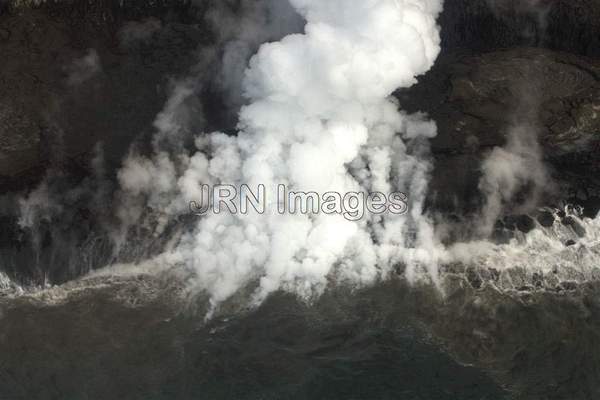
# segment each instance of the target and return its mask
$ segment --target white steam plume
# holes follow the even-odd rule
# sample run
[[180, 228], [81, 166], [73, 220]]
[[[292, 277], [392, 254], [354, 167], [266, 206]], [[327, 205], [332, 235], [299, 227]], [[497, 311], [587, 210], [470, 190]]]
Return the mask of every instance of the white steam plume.
[[[543, 150], [539, 142], [539, 136], [541, 129], [539, 122], [539, 115], [543, 90], [539, 77], [526, 66], [522, 77], [512, 87], [520, 96], [513, 112], [513, 122], [508, 132], [507, 142], [503, 148], [497, 147], [487, 156], [482, 165], [482, 176], [479, 183], [479, 188], [485, 199], [485, 203], [479, 215], [477, 232], [480, 237], [489, 237], [498, 218], [506, 211], [525, 213], [532, 211], [538, 204], [543, 194], [551, 194], [555, 186], [543, 158]], [[538, 0], [529, 0], [521, 2], [491, 0], [494, 6], [515, 7], [518, 11], [547, 12], [547, 5]], [[546, 27], [545, 16], [540, 14], [538, 26], [543, 38]], [[517, 199], [518, 195], [527, 199]]]
[[73, 61], [73, 63], [66, 68], [66, 72], [68, 73], [67, 84], [71, 86], [75, 86], [80, 85], [102, 72], [102, 68], [99, 55], [95, 49], [89, 49], [86, 55]]
[[151, 184], [157, 185], [150, 197], [157, 210], [163, 207], [173, 214], [184, 212], [188, 201], [199, 200], [200, 184], [266, 185], [268, 192], [281, 183], [294, 190], [324, 192], [380, 191], [388, 194], [396, 190], [410, 193], [410, 212], [405, 216], [369, 216], [352, 223], [341, 216], [313, 215], [278, 215], [273, 211], [264, 215], [211, 214], [199, 220], [192, 231], [184, 235], [176, 248], [161, 257], [164, 262], [185, 265], [196, 274], [198, 288], [209, 292], [213, 305], [223, 301], [248, 284], [257, 283], [256, 302], [277, 289], [290, 290], [307, 298], [319, 294], [331, 278], [362, 284], [386, 275], [396, 263], [405, 263], [408, 277], [414, 277], [418, 268], [427, 267], [434, 280], [437, 273], [432, 228], [422, 211], [430, 168], [427, 139], [436, 135], [436, 126], [421, 117], [402, 114], [390, 96], [394, 90], [414, 84], [417, 76], [431, 67], [441, 48], [436, 18], [442, 7], [441, 0], [291, 0], [292, 5], [307, 21], [304, 34], [289, 35], [279, 42], [264, 44], [253, 58], [245, 74], [244, 91], [251, 104], [242, 108], [239, 118], [240, 131], [236, 137], [215, 133], [197, 140], [198, 152], [192, 157], [180, 156], [185, 170], [175, 167], [169, 156], [158, 152], [158, 164], [146, 165], [140, 160], [121, 170], [120, 179], [127, 191], [146, 191]]
[[[145, 211], [149, 208], [155, 212], [151, 219], [158, 218], [159, 222], [154, 233], [159, 236], [172, 215], [184, 212], [188, 207], [179, 196], [180, 188], [177, 182], [178, 176], [189, 170], [182, 181], [199, 180], [208, 184], [208, 177], [203, 173], [197, 174], [192, 171], [198, 169], [197, 164], [207, 162], [202, 154], [190, 158], [183, 147], [184, 140], [205, 124], [203, 106], [197, 104], [199, 95], [203, 90], [210, 88], [224, 95], [226, 109], [237, 112], [243, 103], [242, 82], [247, 61], [262, 43], [278, 39], [289, 33], [301, 31], [301, 18], [287, 0], [261, 0], [240, 2], [236, 0], [214, 0], [209, 2], [204, 18], [214, 37], [211, 44], [197, 48], [198, 62], [193, 68], [191, 76], [173, 82], [169, 98], [164, 108], [158, 115], [154, 123], [156, 131], [153, 140], [153, 154], [150, 158], [131, 152], [119, 174], [120, 189], [117, 214], [121, 222], [121, 230], [115, 237], [117, 248], [121, 246], [131, 226], [138, 226], [145, 217]], [[200, 5], [207, 6], [203, 0]]]
[[507, 144], [502, 148], [496, 147], [484, 161], [482, 167], [483, 175], [479, 184], [479, 188], [485, 198], [485, 204], [482, 211], [479, 225], [479, 234], [487, 238], [492, 232], [495, 223], [499, 216], [511, 205], [519, 191], [527, 190], [527, 200], [518, 207], [525, 211], [531, 211], [538, 203], [542, 194], [549, 191], [552, 181], [543, 160], [542, 150], [538, 142], [537, 128], [532, 125], [518, 125], [510, 129]]
[[242, 93], [245, 70], [249, 59], [263, 43], [279, 39], [290, 33], [300, 32], [302, 28], [302, 19], [287, 0], [267, 0], [245, 1], [240, 2], [236, 0], [213, 0], [207, 12], [206, 19], [215, 32], [217, 45], [201, 51], [201, 57], [205, 60], [198, 65], [200, 72], [204, 75], [211, 62], [211, 53], [216, 51], [220, 60], [219, 67], [212, 78], [218, 89], [224, 93], [227, 106], [237, 111], [245, 102]]

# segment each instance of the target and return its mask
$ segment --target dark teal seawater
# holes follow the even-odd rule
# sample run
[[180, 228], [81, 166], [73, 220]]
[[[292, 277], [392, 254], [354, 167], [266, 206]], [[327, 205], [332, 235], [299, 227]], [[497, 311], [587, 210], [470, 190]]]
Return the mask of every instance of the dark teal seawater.
[[310, 308], [288, 296], [275, 296], [257, 310], [217, 317], [205, 324], [200, 317], [169, 305], [169, 299], [161, 296], [142, 304], [124, 303], [124, 294], [131, 300], [141, 295], [133, 288], [119, 289], [118, 295], [107, 289], [86, 291], [61, 304], [52, 306], [23, 300], [3, 302], [0, 324], [0, 399], [229, 399], [267, 400], [274, 399], [332, 399], [349, 400], [370, 399], [435, 400], [505, 399], [507, 394], [481, 370], [459, 365], [428, 337], [427, 333], [402, 314], [381, 313], [368, 301], [355, 305], [332, 299]]

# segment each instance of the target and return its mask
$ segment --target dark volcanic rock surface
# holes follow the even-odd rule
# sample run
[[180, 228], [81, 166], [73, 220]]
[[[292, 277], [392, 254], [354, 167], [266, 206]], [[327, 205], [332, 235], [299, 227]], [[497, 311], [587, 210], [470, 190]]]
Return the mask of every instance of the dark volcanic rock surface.
[[[194, 48], [207, 37], [204, 28], [192, 23], [192, 16], [184, 13], [190, 6], [179, 2], [150, 2], [144, 5], [117, 6], [117, 2], [101, 1], [97, 2], [48, 2], [36, 7], [13, 7], [0, 12], [0, 114], [0, 183], [16, 188], [23, 187], [23, 177], [38, 179], [47, 164], [82, 164], [78, 159], [87, 156], [98, 141], [104, 143], [108, 162], [117, 166], [133, 138], [150, 129], [152, 122], [167, 98], [168, 80], [186, 72], [195, 61]], [[124, 43], [121, 30], [132, 21], [142, 21], [156, 28], [147, 37], [134, 43]]]
[[535, 45], [592, 57], [600, 57], [600, 3], [596, 0], [445, 0], [443, 12], [440, 19], [444, 48], [452, 51], [458, 48], [470, 49], [478, 52], [510, 47]]
[[[132, 138], [151, 130], [151, 123], [167, 98], [168, 78], [184, 75], [195, 62], [194, 49], [213, 40], [202, 22], [203, 9], [210, 2], [169, 0], [146, 2], [123, 2], [115, 0], [93, 2], [61, 1], [40, 3], [4, 0], [0, 9], [0, 50], [5, 57], [0, 67], [0, 186], [18, 190], [27, 183], [40, 178], [49, 162], [79, 167], [97, 142], [103, 142], [109, 163], [117, 167]], [[558, 155], [553, 162], [561, 168], [569, 181], [581, 181], [578, 186], [586, 186], [587, 171], [596, 161], [592, 144], [584, 143], [588, 151], [581, 151], [582, 145], [598, 127], [597, 64], [575, 56], [538, 50], [503, 51], [481, 56], [461, 57], [457, 55], [516, 45], [538, 45], [593, 56], [600, 53], [598, 45], [600, 5], [592, 0], [566, 0], [522, 2], [511, 0], [447, 0], [440, 22], [445, 53], [434, 70], [422, 79], [422, 83], [410, 92], [404, 107], [429, 112], [438, 122], [440, 133], [434, 144], [438, 168], [436, 182], [456, 182], [450, 197], [476, 203], [480, 151], [504, 143], [503, 132], [521, 94], [514, 84], [528, 73], [540, 78], [543, 89], [542, 101], [545, 148]], [[82, 84], [73, 84], [73, 66], [88, 56], [92, 50], [98, 57], [98, 70]], [[146, 39], [131, 46], [123, 45], [122, 28], [131, 22], [157, 27]], [[597, 195], [574, 193], [582, 202]], [[448, 196], [442, 194], [437, 203], [447, 204]], [[217, 110], [217, 102], [205, 106]]]
[[[160, 1], [154, 2], [127, 2], [105, 0], [96, 2], [60, 1], [33, 6], [7, 7], [0, 9], [0, 52], [6, 56], [0, 66], [0, 193], [28, 188], [43, 177], [49, 165], [67, 177], [60, 190], [66, 192], [79, 186], [89, 172], [91, 153], [97, 143], [103, 143], [110, 179], [133, 139], [153, 131], [152, 123], [168, 97], [170, 79], [185, 76], [198, 60], [197, 49], [215, 41], [203, 20], [203, 2]], [[506, 143], [507, 133], [523, 107], [535, 122], [546, 160], [558, 185], [554, 198], [545, 198], [549, 206], [568, 200], [583, 206], [587, 216], [594, 216], [600, 207], [599, 156], [599, 63], [581, 56], [542, 49], [523, 48], [478, 54], [472, 52], [499, 46], [534, 42], [522, 36], [521, 24], [531, 23], [532, 11], [502, 7], [491, 9], [486, 1], [448, 0], [440, 22], [443, 28], [444, 53], [433, 70], [420, 79], [420, 84], [399, 94], [403, 109], [428, 112], [437, 123], [440, 135], [432, 142], [435, 163], [429, 205], [443, 211], [469, 212], [480, 208], [481, 198], [478, 186], [482, 160], [489, 151]], [[36, 266], [31, 261], [30, 239], [15, 224], [14, 211], [2, 206], [3, 229], [0, 239], [0, 254], [10, 254], [10, 268], [29, 278]], [[45, 250], [54, 254], [56, 243], [63, 242], [58, 259], [65, 260], [65, 253], [79, 252], [73, 243], [81, 244], [87, 231], [98, 225], [85, 204], [72, 202], [64, 205], [76, 215], [47, 224], [69, 234], [70, 240], [44, 238]], [[200, 103], [207, 117], [219, 114], [224, 107], [217, 96], [199, 93], [191, 100]], [[587, 3], [583, 1], [568, 3], [556, 0], [547, 15], [550, 38], [556, 10], [567, 15]], [[145, 33], [138, 39], [123, 35], [124, 28], [133, 24], [137, 33], [143, 28]], [[594, 33], [595, 22], [586, 18], [576, 29]], [[68, 270], [53, 258], [49, 260], [56, 270]], [[492, 32], [489, 27], [501, 26], [505, 27]], [[589, 13], [594, 16], [595, 8], [590, 6]]]
[[545, 159], [559, 184], [558, 200], [573, 199], [580, 203], [590, 202], [589, 208], [597, 207], [594, 202], [600, 192], [600, 64], [578, 56], [534, 48], [520, 48], [476, 55], [449, 55], [442, 58], [430, 73], [421, 78], [418, 85], [399, 94], [402, 106], [410, 111], [425, 111], [437, 122], [439, 135], [431, 142], [436, 164], [432, 185], [434, 201], [439, 208], [456, 204], [467, 209], [476, 207], [478, 199], [476, 194], [482, 159], [490, 149], [506, 145], [508, 131], [525, 118], [536, 128], [530, 134], [538, 136]]

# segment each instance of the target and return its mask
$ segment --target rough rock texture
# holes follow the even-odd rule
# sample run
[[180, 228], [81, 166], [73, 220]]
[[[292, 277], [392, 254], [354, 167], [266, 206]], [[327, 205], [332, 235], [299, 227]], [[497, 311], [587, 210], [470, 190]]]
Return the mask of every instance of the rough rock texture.
[[595, 0], [446, 0], [440, 23], [442, 27], [444, 48], [451, 50], [458, 48], [468, 48], [479, 52], [506, 47], [540, 45], [553, 49], [594, 57], [600, 56], [600, 3]]
[[[79, 165], [98, 141], [104, 143], [108, 162], [118, 164], [132, 139], [148, 130], [167, 97], [168, 79], [185, 72], [194, 61], [193, 49], [207, 37], [202, 27], [189, 23], [192, 17], [185, 12], [190, 6], [179, 2], [150, 2], [142, 6], [138, 3], [119, 7], [118, 2], [100, 1], [96, 2], [50, 2], [34, 7], [6, 7], [0, 11], [0, 48], [3, 58], [0, 68], [0, 183], [9, 188], [23, 188], [24, 179], [37, 180], [48, 164]], [[151, 39], [152, 46], [143, 40], [125, 45], [120, 38], [120, 30], [127, 21], [150, 21], [159, 28], [146, 39]]]
[[432, 200], [439, 209], [476, 209], [480, 200], [477, 195], [482, 160], [491, 148], [505, 146], [508, 131], [524, 116], [536, 129], [543, 152], [546, 161], [560, 187], [556, 194], [558, 198], [549, 200], [575, 200], [581, 204], [588, 202], [590, 210], [598, 211], [597, 200], [600, 194], [600, 64], [579, 56], [542, 49], [520, 48], [475, 55], [452, 54], [441, 58], [432, 71], [420, 79], [419, 85], [399, 94], [403, 106], [411, 111], [426, 111], [438, 124], [439, 135], [431, 142], [436, 164], [432, 185]]
[[[0, 69], [0, 185], [5, 188], [19, 189], [40, 178], [49, 163], [56, 162], [78, 168], [98, 140], [104, 142], [109, 162], [117, 165], [132, 138], [148, 130], [153, 117], [164, 103], [167, 78], [186, 71], [193, 61], [193, 50], [198, 43], [212, 40], [199, 22], [207, 1], [190, 2], [181, 0], [137, 1], [106, 0], [90, 2], [68, 0], [48, 1], [0, 0], [0, 50], [4, 56]], [[461, 48], [473, 52], [520, 45], [538, 45], [590, 56], [600, 56], [600, 3], [593, 0], [544, 0], [523, 2], [514, 0], [447, 0], [440, 19], [444, 51], [451, 55]], [[121, 46], [118, 33], [127, 22], [145, 23], [150, 19], [161, 27], [151, 37], [152, 45]], [[69, 77], [73, 64], [89, 55], [93, 48], [101, 61], [100, 68], [85, 85], [68, 84], [80, 81]], [[576, 114], [585, 119], [594, 109], [584, 107]]]

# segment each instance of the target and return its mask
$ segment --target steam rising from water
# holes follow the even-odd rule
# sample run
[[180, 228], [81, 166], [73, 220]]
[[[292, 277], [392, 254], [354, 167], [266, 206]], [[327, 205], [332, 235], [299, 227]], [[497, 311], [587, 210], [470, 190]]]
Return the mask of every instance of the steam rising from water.
[[[550, 194], [554, 189], [554, 183], [544, 162], [542, 148], [539, 142], [540, 127], [539, 118], [542, 90], [539, 78], [529, 67], [524, 66], [524, 76], [511, 87], [519, 94], [520, 99], [511, 111], [513, 123], [508, 130], [507, 141], [504, 147], [497, 147], [487, 156], [482, 165], [482, 177], [478, 186], [485, 199], [485, 203], [480, 213], [480, 220], [478, 224], [478, 233], [486, 239], [492, 233], [495, 223], [504, 212], [509, 211], [519, 214], [529, 213], [539, 206], [539, 200], [543, 194]], [[501, 7], [515, 8], [519, 12], [525, 10], [536, 11], [543, 6], [542, 2], [535, 0], [522, 2], [492, 2], [492, 8]], [[540, 19], [537, 23], [537, 27], [543, 37], [546, 27], [545, 22]]]
[[[255, 298], [258, 302], [271, 292], [284, 288], [307, 298], [322, 293], [331, 277], [356, 283], [368, 283], [390, 272], [393, 265], [402, 262], [408, 264], [409, 276], [416, 265], [425, 262], [432, 277], [436, 277], [436, 264], [429, 251], [435, 244], [432, 226], [421, 213], [430, 169], [427, 140], [437, 134], [435, 125], [419, 116], [408, 116], [397, 111], [398, 105], [388, 97], [396, 88], [413, 85], [416, 76], [430, 69], [438, 53], [440, 40], [435, 18], [441, 9], [441, 1], [421, 0], [318, 1], [314, 0], [291, 0], [292, 5], [307, 21], [304, 34], [289, 35], [279, 42], [264, 44], [252, 59], [244, 80], [244, 93], [251, 103], [240, 110], [238, 136], [232, 137], [218, 132], [197, 139], [198, 152], [184, 162], [186, 168], [179, 174], [167, 153], [159, 152], [154, 160], [129, 159], [120, 175], [122, 186], [131, 194], [145, 187], [143, 176], [157, 188], [157, 193], [168, 194], [167, 215], [183, 212], [187, 203], [200, 198], [200, 184], [266, 185], [269, 191], [282, 183], [295, 190], [325, 192], [379, 191], [389, 193], [398, 190], [411, 194], [410, 215], [405, 217], [371, 216], [357, 222], [350, 222], [339, 216], [311, 215], [210, 215], [198, 221], [193, 230], [184, 234], [175, 249], [163, 255], [164, 262], [184, 265], [196, 274], [198, 286], [209, 293], [213, 304], [217, 304], [252, 282], [258, 282]], [[176, 188], [169, 186], [174, 181], [162, 177], [178, 177]]]
[[[106, 227], [116, 246], [114, 262], [127, 244], [129, 228], [151, 229], [155, 238], [170, 237], [163, 253], [144, 265], [159, 265], [191, 272], [196, 289], [209, 293], [214, 307], [243, 288], [252, 287], [256, 304], [272, 292], [283, 288], [308, 299], [319, 295], [332, 281], [361, 285], [385, 278], [400, 264], [409, 280], [425, 278], [438, 284], [438, 265], [457, 261], [502, 269], [522, 265], [547, 272], [559, 264], [568, 269], [591, 269], [600, 259], [598, 219], [582, 221], [571, 216], [592, 235], [583, 240], [557, 221], [552, 228], [539, 228], [503, 246], [480, 241], [445, 248], [437, 241], [433, 226], [423, 211], [431, 164], [428, 140], [436, 135], [436, 126], [423, 115], [409, 115], [398, 111], [400, 105], [389, 96], [396, 88], [409, 86], [432, 66], [439, 51], [439, 31], [435, 21], [441, 9], [441, 0], [291, 0], [291, 4], [277, 0], [242, 3], [244, 23], [222, 23], [217, 40], [222, 48], [200, 48], [197, 75], [176, 83], [169, 101], [156, 120], [152, 157], [144, 157], [132, 151], [119, 173], [118, 228]], [[366, 215], [361, 221], [351, 222], [341, 216], [257, 214], [244, 215], [218, 214], [195, 220], [191, 227], [177, 222], [189, 213], [188, 202], [201, 200], [201, 184], [264, 185], [273, 192], [280, 183], [295, 191], [338, 192], [404, 192], [409, 194], [409, 215]], [[482, 213], [482, 237], [488, 236], [496, 219], [527, 184], [533, 187], [535, 195], [548, 181], [531, 116], [538, 110], [534, 100], [510, 132], [507, 146], [494, 150], [483, 164], [482, 191], [487, 201]], [[202, 110], [188, 104], [208, 82], [207, 77], [215, 78], [230, 107], [241, 107], [237, 136], [218, 132], [196, 136], [194, 153], [188, 154], [183, 143], [197, 121], [203, 119]], [[64, 211], [45, 182], [21, 203], [21, 225], [35, 230], [36, 224]], [[125, 46], [150, 38], [159, 25], [154, 21], [129, 27], [122, 35]], [[257, 45], [297, 30], [298, 12], [306, 19], [305, 31], [262, 46], [245, 72], [239, 67]], [[228, 3], [217, 2], [208, 16], [216, 21], [226, 20]], [[128, 269], [120, 266], [106, 270], [117, 275]], [[10, 282], [0, 275], [0, 289]], [[222, 65], [221, 71], [210, 71], [214, 63]], [[564, 247], [566, 240], [574, 240], [575, 246]]]
[[[532, 284], [532, 277], [535, 273], [543, 280], [543, 288], [552, 289], [564, 281], [582, 282], [600, 279], [598, 267], [600, 263], [600, 215], [593, 219], [579, 217], [576, 209], [553, 210], [555, 221], [551, 227], [544, 227], [538, 224], [535, 229], [527, 234], [519, 234], [507, 244], [499, 245], [486, 241], [475, 241], [457, 244], [448, 249], [449, 262], [459, 262], [476, 267], [481, 270], [494, 269], [500, 274], [496, 285], [503, 289], [513, 289]], [[515, 274], [509, 273], [518, 269], [523, 273], [515, 280]], [[566, 218], [570, 220], [570, 224], [560, 223]], [[565, 246], [565, 242], [573, 245]]]
[[481, 219], [478, 226], [480, 234], [484, 237], [489, 237], [493, 230], [495, 223], [518, 193], [526, 190], [527, 200], [519, 205], [517, 209], [521, 209], [523, 213], [533, 211], [538, 204], [541, 194], [552, 186], [551, 179], [544, 164], [541, 150], [537, 137], [537, 128], [532, 125], [521, 125], [513, 128], [509, 131], [508, 142], [503, 148], [495, 148], [484, 161], [482, 167], [483, 175], [479, 187], [486, 200], [485, 204], [481, 212]]

